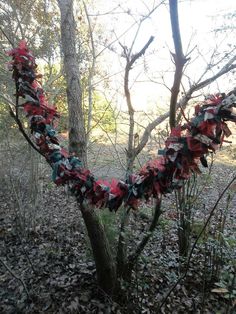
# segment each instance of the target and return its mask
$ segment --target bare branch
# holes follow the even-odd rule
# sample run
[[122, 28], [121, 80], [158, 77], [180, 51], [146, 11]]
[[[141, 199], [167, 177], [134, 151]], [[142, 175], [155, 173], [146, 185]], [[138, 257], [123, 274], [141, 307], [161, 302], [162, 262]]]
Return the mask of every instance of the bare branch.
[[148, 41], [140, 51], [134, 55], [132, 57], [128, 65], [128, 66], [130, 70], [132, 66], [137, 60], [138, 59], [143, 55], [144, 55], [146, 51], [150, 45], [153, 41], [154, 40], [154, 36], [151, 36]]
[[134, 118], [134, 109], [132, 104], [129, 86], [129, 75], [133, 65], [145, 52], [150, 45], [154, 39], [152, 35], [147, 42], [141, 50], [130, 58], [130, 56], [126, 53], [125, 46], [124, 48], [124, 52], [126, 56], [126, 61], [127, 61], [125, 69], [124, 85], [124, 89], [129, 115], [129, 133], [128, 138], [127, 159], [127, 176], [132, 172], [133, 164], [134, 160], [137, 155], [134, 154], [134, 123], [135, 125]]
[[182, 46], [181, 36], [180, 32], [178, 14], [178, 9], [177, 0], [169, 0], [170, 16], [172, 29], [172, 33], [175, 49], [175, 54], [172, 53], [172, 55], [176, 69], [175, 68], [174, 80], [173, 85], [171, 89], [170, 110], [170, 120], [169, 120], [171, 128], [175, 127], [175, 122], [177, 98], [178, 98], [179, 90], [183, 72], [183, 69], [185, 64], [189, 59], [186, 58], [183, 53]]
[[230, 60], [221, 70], [211, 77], [201, 82], [195, 86], [193, 86], [194, 91], [196, 91], [208, 85], [223, 75], [227, 73], [236, 68], [236, 64], [232, 64], [236, 61], [236, 56], [235, 56], [230, 59]]
[[0, 94], [0, 96], [8, 106], [9, 108], [10, 115], [12, 116], [16, 123], [20, 131], [26, 140], [34, 150], [35, 150], [41, 155], [44, 157], [45, 157], [41, 152], [34, 144], [31, 140], [27, 133], [26, 132], [20, 120], [16, 114], [15, 113], [12, 107], [13, 105], [15, 108], [15, 104], [10, 100], [6, 97], [4, 95]]
[[6, 33], [0, 25], [0, 30], [11, 45], [13, 48], [14, 46], [14, 44]]
[[[236, 64], [232, 64], [236, 61], [236, 56], [234, 56], [227, 64], [214, 75], [207, 79], [197, 84], [191, 86], [190, 88], [185, 94], [179, 101], [176, 106], [176, 110], [177, 109], [181, 107], [185, 107], [188, 103], [188, 102], [192, 97], [193, 93], [205, 87], [213, 82], [220, 77], [227, 73], [236, 68]], [[135, 149], [135, 155], [139, 154], [145, 146], [147, 143], [150, 135], [153, 129], [158, 125], [167, 119], [170, 115], [170, 111], [169, 111], [157, 117], [153, 122], [152, 122], [147, 126], [142, 136], [139, 144]]]
[[208, 226], [211, 219], [219, 203], [227, 191], [236, 179], [236, 175], [234, 172], [234, 176], [233, 178], [227, 185], [223, 191], [218, 198], [215, 204], [211, 210], [209, 215], [202, 229], [199, 233], [196, 239], [193, 244], [188, 257], [186, 265], [186, 269], [182, 276], [180, 277], [168, 292], [167, 295], [166, 295], [158, 308], [158, 310], [160, 310], [167, 300], [171, 293], [177, 286], [187, 275], [192, 257], [194, 251], [198, 242], [206, 228]]
[[88, 24], [89, 30], [90, 39], [91, 45], [92, 63], [90, 67], [89, 67], [88, 86], [88, 119], [86, 136], [86, 140], [87, 144], [88, 144], [91, 127], [92, 120], [93, 106], [93, 91], [92, 82], [94, 74], [95, 68], [95, 64], [96, 58], [94, 41], [92, 28], [90, 19], [87, 8], [87, 7], [84, 1], [83, 3], [84, 7]]
[[[96, 57], [100, 56], [103, 52], [116, 42], [132, 29], [138, 22], [136, 20], [135, 22], [131, 24], [128, 28], [113, 40], [97, 54]], [[149, 17], [150, 17], [153, 12], [161, 5], [166, 1], [164, 0], [160, 2], [160, 3], [153, 7], [151, 11], [139, 21], [139, 25]], [[138, 28], [132, 44], [131, 46], [130, 53], [131, 53], [133, 45], [134, 45], [134, 41], [138, 32], [139, 32], [140, 26], [138, 26]], [[107, 12], [106, 14], [108, 14]]]
[[121, 159], [120, 155], [117, 149], [115, 144], [114, 143], [109, 134], [103, 127], [99, 122], [98, 124], [99, 126], [107, 136], [109, 139], [113, 147], [118, 158], [120, 164], [124, 171], [125, 170], [126, 170], [125, 166]]
[[26, 293], [28, 298], [30, 298], [30, 295], [28, 290], [26, 286], [24, 281], [11, 270], [8, 266], [2, 259], [1, 257], [0, 260], [1, 264], [5, 267], [10, 274], [21, 283]]
[[[161, 1], [158, 5], [154, 6], [151, 11], [147, 12], [149, 13], [143, 17], [140, 21], [134, 37], [130, 48], [129, 51], [129, 56], [131, 55], [133, 48], [134, 45], [136, 40], [142, 24], [145, 20], [149, 18], [156, 9], [164, 3], [164, 1]], [[148, 8], [147, 5], [146, 5], [143, 3], [144, 4], [146, 8]]]

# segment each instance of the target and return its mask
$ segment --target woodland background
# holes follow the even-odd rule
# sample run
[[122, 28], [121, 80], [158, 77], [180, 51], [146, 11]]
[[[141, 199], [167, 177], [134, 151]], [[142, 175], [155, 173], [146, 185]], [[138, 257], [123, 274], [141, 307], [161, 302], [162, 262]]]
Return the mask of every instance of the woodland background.
[[[86, 166], [97, 176], [107, 179], [116, 178], [124, 180], [129, 173], [137, 171], [145, 162], [157, 156], [157, 150], [162, 148], [171, 126], [183, 121], [181, 106], [187, 117], [191, 117], [194, 105], [203, 99], [209, 92], [229, 92], [235, 88], [234, 70], [236, 66], [235, 43], [235, 14], [231, 1], [224, 1], [224, 9], [219, 12], [212, 1], [137, 1], [136, 5], [131, 1], [76, 1], [68, 0], [48, 1], [44, 0], [30, 1], [0, 0], [0, 36], [1, 42], [0, 71], [0, 173], [1, 177], [0, 194], [0, 311], [4, 313], [234, 313], [236, 304], [235, 223], [236, 211], [235, 184], [231, 186], [214, 209], [222, 191], [235, 174], [236, 156], [236, 129], [233, 123], [230, 127], [233, 134], [216, 155], [208, 157], [209, 169], [203, 169], [200, 177], [193, 176], [182, 190], [163, 197], [160, 217], [155, 221], [155, 200], [144, 202], [137, 212], [122, 208], [116, 214], [105, 209], [95, 209], [91, 225], [94, 230], [101, 227], [104, 237], [101, 244], [109, 249], [107, 264], [117, 263], [119, 269], [119, 259], [124, 262], [134, 252], [135, 258], [129, 278], [117, 277], [108, 284], [96, 279], [100, 269], [92, 246], [87, 224], [75, 199], [65, 187], [56, 187], [51, 180], [51, 170], [40, 155], [35, 152], [22, 136], [15, 120], [9, 115], [9, 108], [15, 108], [14, 83], [6, 66], [9, 61], [6, 51], [18, 45], [19, 40], [24, 39], [37, 58], [38, 70], [43, 76], [41, 83], [50, 102], [56, 105], [61, 114], [57, 130], [63, 146], [78, 155]], [[204, 17], [199, 15], [199, 31], [181, 21], [187, 13], [195, 9], [195, 4], [202, 4], [202, 12], [211, 5], [212, 15], [203, 23]], [[30, 136], [24, 113], [19, 110], [19, 116], [23, 126]], [[200, 24], [213, 22], [211, 28], [204, 32]], [[214, 212], [209, 224], [205, 224], [213, 208]], [[195, 249], [191, 253], [191, 248], [197, 238]], [[140, 244], [144, 241], [145, 245], [139, 252]]]

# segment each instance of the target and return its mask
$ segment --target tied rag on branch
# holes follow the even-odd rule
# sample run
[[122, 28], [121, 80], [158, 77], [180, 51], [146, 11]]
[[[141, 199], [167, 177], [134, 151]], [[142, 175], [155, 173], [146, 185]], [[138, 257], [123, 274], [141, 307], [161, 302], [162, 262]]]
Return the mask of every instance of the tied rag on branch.
[[[42, 76], [36, 73], [37, 66], [32, 52], [28, 48], [24, 40], [19, 43], [18, 47], [7, 52], [13, 58], [9, 65], [9, 70], [13, 71], [13, 78], [16, 84], [16, 107], [22, 106], [29, 120], [30, 129], [35, 143], [41, 153], [53, 169], [52, 179], [57, 185], [69, 183], [70, 189], [81, 203], [85, 201], [97, 207], [106, 207], [115, 211], [123, 204], [136, 210], [142, 197], [147, 199], [151, 196], [157, 198], [182, 186], [192, 173], [201, 173], [199, 163], [207, 167], [206, 154], [213, 152], [222, 145], [225, 136], [230, 136], [231, 132], [225, 122], [229, 121], [236, 122], [236, 115], [233, 109], [236, 105], [236, 95], [232, 92], [227, 95], [223, 93], [209, 96], [204, 102], [195, 106], [195, 116], [184, 124], [172, 129], [170, 135], [165, 142], [165, 148], [159, 152], [160, 157], [147, 162], [137, 174], [132, 174], [126, 182], [113, 179], [109, 182], [94, 177], [88, 169], [84, 169], [82, 164], [76, 156], [70, 155], [65, 149], [61, 147], [55, 131], [55, 125], [59, 115], [54, 107], [49, 105], [41, 86], [37, 79]], [[18, 100], [20, 96], [24, 102], [19, 106]]]

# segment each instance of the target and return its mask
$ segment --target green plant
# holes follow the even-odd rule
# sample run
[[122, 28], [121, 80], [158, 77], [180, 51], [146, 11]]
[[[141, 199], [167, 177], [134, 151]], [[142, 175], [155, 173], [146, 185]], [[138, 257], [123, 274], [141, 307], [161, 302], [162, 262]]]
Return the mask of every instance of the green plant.
[[232, 301], [236, 299], [236, 263], [234, 262], [233, 264], [229, 265], [227, 265], [222, 271], [219, 279], [216, 283], [215, 281], [215, 286], [218, 287], [211, 290], [211, 291], [218, 294], [225, 299]]
[[[197, 238], [201, 231], [204, 225], [204, 221], [202, 220], [196, 220], [191, 223], [191, 237], [193, 238]], [[202, 234], [199, 240], [199, 243], [202, 243], [206, 241], [209, 237], [209, 228], [206, 228], [206, 230], [203, 235]]]
[[99, 217], [104, 227], [106, 234], [107, 237], [112, 249], [113, 253], [116, 253], [114, 252], [116, 245], [118, 232], [117, 217], [115, 214], [116, 213], [111, 213], [107, 211], [104, 210], [99, 212]]
[[178, 233], [179, 255], [182, 257], [187, 257], [190, 245], [191, 226], [191, 222], [193, 218], [193, 210], [199, 194], [199, 189], [200, 187], [198, 183], [197, 176], [193, 175], [181, 188], [175, 192], [176, 203], [177, 215]]

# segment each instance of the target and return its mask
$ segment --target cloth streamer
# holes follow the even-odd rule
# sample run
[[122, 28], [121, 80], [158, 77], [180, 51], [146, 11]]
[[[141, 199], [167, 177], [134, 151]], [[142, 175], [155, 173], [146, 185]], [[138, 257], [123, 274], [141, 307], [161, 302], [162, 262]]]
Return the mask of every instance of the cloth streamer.
[[56, 107], [49, 105], [44, 93], [43, 89], [37, 79], [43, 76], [35, 72], [37, 67], [33, 54], [27, 47], [26, 41], [22, 40], [17, 48], [10, 50], [7, 54], [13, 58], [8, 65], [9, 70], [13, 72], [13, 78], [16, 83], [16, 96], [23, 99], [22, 106], [28, 118], [33, 140], [43, 155], [53, 168], [52, 179], [58, 185], [68, 184], [79, 202], [86, 202], [98, 207], [106, 207], [115, 212], [123, 204], [136, 210], [141, 199], [148, 199], [152, 196], [157, 198], [176, 189], [181, 188], [186, 180], [194, 173], [200, 174], [199, 163], [207, 168], [207, 154], [214, 152], [222, 145], [224, 138], [230, 136], [231, 132], [226, 122], [231, 121], [236, 123], [236, 116], [232, 109], [236, 106], [236, 96], [232, 93], [227, 94], [221, 93], [210, 96], [203, 102], [195, 107], [195, 114], [187, 123], [173, 128], [169, 136], [166, 140], [164, 149], [159, 152], [160, 157], [149, 161], [143, 166], [137, 174], [131, 174], [126, 182], [114, 179], [109, 182], [101, 179], [96, 179], [89, 170], [84, 168], [80, 160], [66, 151], [60, 145], [55, 128], [55, 122], [59, 117]]

